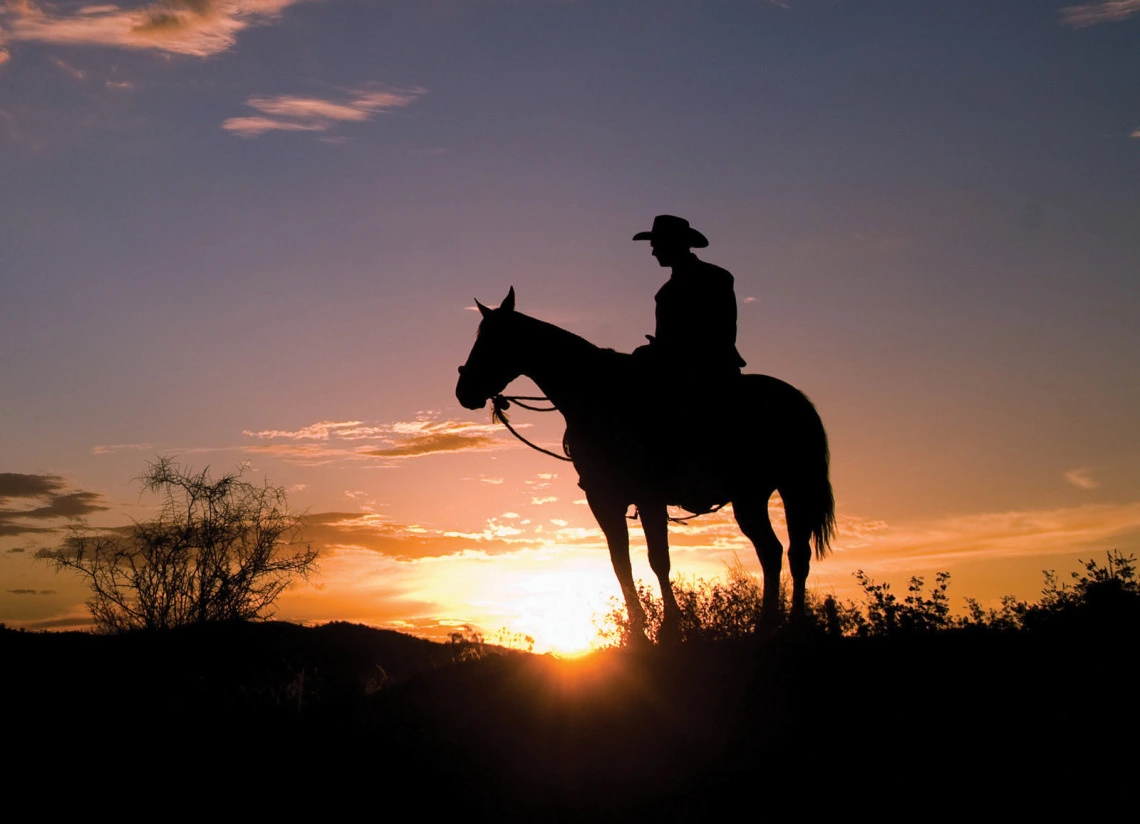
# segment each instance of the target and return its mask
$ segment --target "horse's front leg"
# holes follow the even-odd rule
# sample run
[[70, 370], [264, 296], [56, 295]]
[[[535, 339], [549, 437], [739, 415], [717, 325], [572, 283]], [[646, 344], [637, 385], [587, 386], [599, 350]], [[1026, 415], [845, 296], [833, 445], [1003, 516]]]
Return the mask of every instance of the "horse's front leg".
[[646, 615], [640, 603], [633, 576], [629, 550], [629, 537], [625, 514], [626, 504], [600, 494], [587, 492], [587, 501], [606, 538], [613, 567], [621, 588], [630, 624], [630, 642], [636, 643], [645, 641]]
[[669, 643], [679, 641], [681, 636], [681, 611], [675, 599], [670, 580], [670, 563], [667, 528], [668, 524], [667, 508], [663, 505], [639, 505], [638, 510], [646, 539], [650, 564], [659, 582], [664, 608], [663, 621], [658, 640]]

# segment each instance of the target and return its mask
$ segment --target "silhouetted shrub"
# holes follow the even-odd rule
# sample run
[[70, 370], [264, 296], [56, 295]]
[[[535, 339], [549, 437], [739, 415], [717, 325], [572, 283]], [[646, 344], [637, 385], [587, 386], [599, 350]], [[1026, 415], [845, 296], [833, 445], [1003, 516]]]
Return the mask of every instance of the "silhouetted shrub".
[[1136, 577], [1136, 558], [1112, 550], [1103, 566], [1092, 560], [1082, 562], [1084, 570], [1071, 572], [1072, 584], [1058, 583], [1055, 570], [1044, 571], [1046, 581], [1041, 602], [1023, 607], [1021, 621], [1023, 628], [1038, 631], [1092, 630], [1105, 631], [1134, 629], [1140, 626], [1140, 582]]
[[[697, 579], [692, 581], [680, 576], [673, 584], [674, 594], [681, 612], [681, 640], [720, 640], [746, 636], [755, 629], [761, 612], [762, 590], [760, 581], [738, 561], [729, 568], [726, 581]], [[629, 645], [631, 629], [624, 604], [614, 599], [609, 610], [601, 619], [598, 636], [604, 644], [619, 646]], [[638, 596], [646, 615], [646, 635], [651, 642], [657, 642], [664, 616], [663, 602], [646, 583], [638, 582]], [[780, 599], [786, 600], [783, 585]]]
[[535, 637], [519, 632], [512, 632], [504, 628], [499, 628], [492, 636], [492, 642], [495, 646], [512, 651], [532, 653], [535, 645]]
[[261, 619], [271, 615], [276, 598], [298, 577], [307, 578], [316, 568], [317, 552], [300, 540], [300, 517], [289, 512], [282, 487], [256, 486], [241, 479], [243, 469], [214, 480], [207, 469], [197, 473], [162, 457], [140, 478], [144, 491], [159, 494], [162, 506], [156, 519], [123, 529], [96, 533], [74, 530], [61, 548], [40, 553], [58, 570], [72, 570], [85, 578], [93, 594], [88, 603], [97, 629], [104, 631], [155, 630], [196, 624]]
[[[1135, 558], [1112, 550], [1103, 566], [1094, 561], [1081, 561], [1085, 571], [1072, 572], [1073, 584], [1058, 583], [1055, 571], [1046, 570], [1041, 602], [1031, 604], [1006, 595], [997, 607], [983, 607], [976, 599], [965, 597], [966, 612], [955, 615], [950, 611], [949, 572], [936, 572], [934, 586], [927, 592], [923, 576], [910, 577], [906, 595], [900, 599], [888, 583], [876, 582], [860, 569], [854, 575], [864, 594], [859, 602], [808, 594], [806, 615], [801, 630], [824, 632], [833, 637], [876, 637], [922, 635], [946, 631], [1003, 632], [1032, 631], [1131, 630], [1140, 629], [1140, 583], [1137, 579]], [[737, 562], [729, 571], [727, 582], [678, 579], [674, 584], [674, 593], [682, 613], [681, 640], [721, 640], [748, 636], [754, 632], [759, 622], [762, 589], [759, 579]], [[630, 643], [630, 628], [624, 605], [615, 598], [600, 624], [599, 639], [611, 645], [624, 646]], [[646, 636], [656, 643], [663, 618], [663, 603], [647, 584], [638, 583], [638, 595], [647, 617]], [[786, 590], [781, 586], [782, 613], [787, 614]]]
[[928, 596], [924, 595], [924, 578], [917, 576], [909, 578], [907, 596], [901, 601], [891, 592], [889, 583], [876, 583], [859, 569], [854, 575], [864, 592], [863, 622], [857, 622], [853, 634], [882, 636], [927, 633], [950, 628], [956, 624], [950, 615], [949, 597], [947, 593], [950, 577], [948, 572], [936, 572], [936, 583]]
[[1019, 600], [1009, 594], [1002, 597], [999, 607], [986, 608], [978, 601], [970, 596], [965, 598], [967, 609], [966, 613], [957, 619], [959, 627], [969, 629], [1010, 632], [1022, 629], [1024, 616], [1028, 606], [1027, 602]]
[[449, 633], [449, 647], [452, 653], [452, 659], [457, 661], [482, 659], [486, 654], [485, 642], [482, 634], [470, 625], [465, 625], [461, 628]]

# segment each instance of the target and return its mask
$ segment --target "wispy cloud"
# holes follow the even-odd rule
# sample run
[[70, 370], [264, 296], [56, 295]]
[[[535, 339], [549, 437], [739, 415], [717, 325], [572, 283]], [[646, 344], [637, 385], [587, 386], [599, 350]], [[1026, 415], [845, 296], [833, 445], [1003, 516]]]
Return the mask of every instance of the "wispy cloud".
[[85, 606], [80, 605], [72, 609], [72, 613], [63, 617], [39, 620], [23, 621], [19, 625], [26, 630], [41, 631], [70, 629], [83, 630], [90, 630], [93, 626], [93, 621]]
[[311, 467], [327, 465], [339, 461], [358, 460], [364, 457], [359, 450], [331, 447], [315, 444], [280, 443], [282, 444], [267, 444], [249, 445], [242, 447], [242, 451], [264, 456], [280, 458], [290, 463]]
[[316, 132], [327, 130], [328, 126], [324, 124], [313, 122], [287, 122], [259, 116], [228, 118], [223, 124], [222, 128], [240, 137], [247, 138], [257, 137], [269, 131]]
[[[536, 492], [547, 489], [551, 486], [552, 481], [558, 477], [556, 473], [539, 473], [536, 480], [525, 480], [524, 484], [530, 486], [532, 491]], [[537, 502], [546, 502], [544, 501], [536, 501]]]
[[1014, 511], [963, 516], [922, 523], [905, 524], [882, 529], [858, 553], [877, 567], [891, 566], [906, 570], [921, 565], [927, 567], [965, 561], [1057, 555], [1083, 551], [1105, 551], [1140, 531], [1140, 502], [1119, 505], [1107, 504], [1044, 510]]
[[70, 493], [52, 495], [45, 505], [29, 510], [15, 512], [19, 517], [35, 519], [72, 518], [99, 511], [104, 511], [108, 508], [97, 503], [101, 496], [95, 493], [81, 491]]
[[304, 519], [305, 539], [326, 550], [366, 550], [394, 558], [407, 559], [448, 556], [470, 551], [498, 554], [537, 545], [537, 538], [497, 517], [489, 518], [480, 531], [441, 530], [417, 524], [401, 523], [378, 513], [327, 512], [307, 515]]
[[402, 522], [388, 515], [372, 511], [309, 513], [304, 519], [304, 538], [323, 551], [365, 550], [400, 559], [436, 558], [471, 552], [493, 556], [525, 550], [536, 550], [551, 546], [595, 550], [605, 549], [605, 537], [586, 513], [581, 527], [564, 519], [549, 519], [553, 528], [534, 523], [514, 510], [486, 518], [479, 526], [447, 529], [431, 525]]
[[435, 421], [427, 416], [411, 421], [399, 421], [387, 424], [370, 424], [360, 421], [322, 421], [294, 430], [245, 430], [244, 435], [271, 443], [246, 446], [247, 451], [274, 455], [300, 463], [313, 465], [342, 460], [378, 460], [385, 464], [433, 454], [497, 450], [514, 446], [503, 438], [503, 430], [496, 425], [449, 420]]
[[[1081, 552], [1101, 552], [1140, 541], [1140, 502], [1045, 509], [982, 513], [898, 523], [840, 514], [834, 555], [814, 569], [841, 580], [858, 567], [880, 574], [913, 573], [931, 569], [956, 569], [960, 564], [1038, 558], [1043, 558]], [[754, 557], [754, 549], [736, 525], [730, 506], [716, 513], [707, 515], [670, 530], [670, 546], [676, 551], [702, 558]], [[786, 542], [783, 508], [775, 501], [769, 507], [769, 516], [778, 535]]]
[[92, 455], [98, 455], [111, 454], [116, 452], [149, 450], [153, 448], [153, 443], [146, 443], [123, 444], [103, 445], [97, 445], [92, 448]]
[[244, 429], [243, 434], [260, 439], [319, 440], [328, 440], [333, 437], [345, 440], [351, 440], [380, 437], [386, 432], [385, 427], [365, 426], [362, 421], [322, 421], [294, 430], [278, 430], [274, 429], [254, 431]]
[[1100, 0], [1100, 2], [1092, 2], [1079, 5], [1066, 7], [1061, 10], [1062, 18], [1066, 24], [1074, 28], [1082, 28], [1102, 23], [1122, 21], [1140, 12], [1140, 0]]
[[1099, 488], [1102, 484], [1091, 476], [1094, 470], [1088, 468], [1080, 468], [1066, 472], [1065, 477], [1068, 482], [1079, 488], [1089, 490]]
[[254, 96], [247, 100], [247, 105], [261, 113], [257, 115], [230, 118], [223, 122], [222, 128], [239, 137], [254, 138], [271, 131], [325, 132], [342, 123], [364, 122], [379, 114], [409, 105], [425, 93], [423, 89], [398, 90], [374, 88], [352, 90], [344, 97], [338, 100], [288, 95], [269, 97]]
[[12, 473], [0, 473], [0, 505], [6, 503], [5, 499], [14, 498], [28, 498], [48, 495], [61, 489], [65, 486], [61, 477], [53, 475], [39, 475]]
[[273, 23], [286, 8], [304, 0], [163, 0], [142, 6], [130, 7], [114, 4], [71, 6], [65, 11], [47, 10], [32, 0], [7, 0], [0, 14], [11, 39], [74, 46], [105, 46], [129, 49], [150, 49], [171, 53], [205, 57], [223, 52], [233, 47], [239, 33], [250, 27]]
[[85, 81], [87, 77], [87, 72], [78, 68], [63, 60], [56, 57], [51, 57], [50, 62], [57, 67], [60, 71], [81, 82]]
[[[63, 478], [53, 475], [31, 475], [12, 473], [0, 473], [0, 537], [55, 532], [57, 528], [42, 522], [57, 519], [74, 518], [109, 509], [100, 503], [101, 495], [89, 492], [68, 492]], [[18, 501], [26, 502], [22, 508], [12, 508]]]

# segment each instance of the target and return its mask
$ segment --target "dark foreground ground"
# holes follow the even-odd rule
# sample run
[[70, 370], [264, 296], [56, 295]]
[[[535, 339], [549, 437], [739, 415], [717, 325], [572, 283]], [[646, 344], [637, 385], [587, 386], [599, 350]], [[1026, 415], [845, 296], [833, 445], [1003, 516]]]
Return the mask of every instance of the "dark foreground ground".
[[1020, 817], [1027, 808], [1125, 798], [1133, 810], [1137, 759], [1137, 639], [1134, 634], [1107, 636], [948, 633], [914, 638], [833, 639], [782, 634], [770, 639], [602, 653], [577, 661], [496, 651], [471, 644], [439, 644], [344, 623], [315, 628], [270, 623], [118, 637], [0, 631], [0, 697], [5, 714], [3, 740], [8, 802], [23, 795], [50, 811], [60, 805], [140, 811], [161, 819], [188, 809], [378, 820], [453, 817], [512, 820], [684, 820], [845, 807], [886, 817], [934, 816], [951, 803]]

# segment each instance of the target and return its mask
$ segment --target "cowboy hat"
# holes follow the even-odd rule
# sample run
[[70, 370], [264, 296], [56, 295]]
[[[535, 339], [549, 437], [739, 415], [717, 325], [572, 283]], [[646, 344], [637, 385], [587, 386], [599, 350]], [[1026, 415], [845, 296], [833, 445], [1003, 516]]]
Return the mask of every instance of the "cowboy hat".
[[690, 227], [689, 222], [682, 218], [670, 215], [658, 215], [654, 219], [651, 231], [640, 232], [634, 235], [633, 240], [650, 240], [659, 244], [676, 243], [691, 248], [706, 248], [709, 244], [707, 238], [700, 232]]

